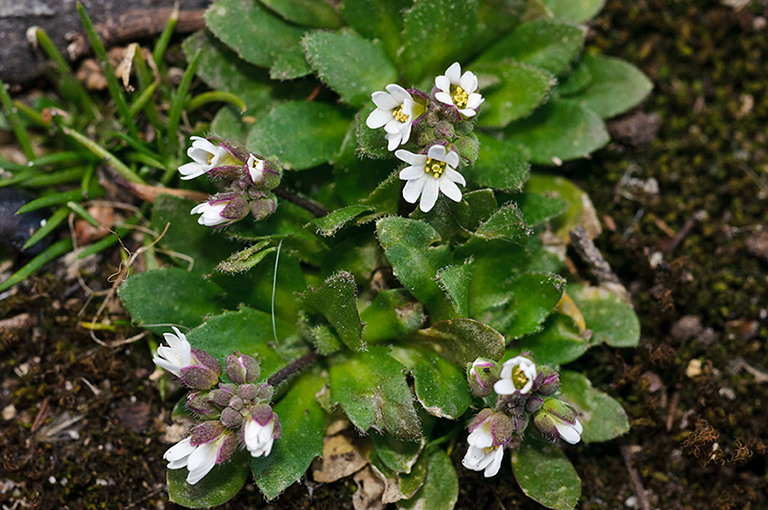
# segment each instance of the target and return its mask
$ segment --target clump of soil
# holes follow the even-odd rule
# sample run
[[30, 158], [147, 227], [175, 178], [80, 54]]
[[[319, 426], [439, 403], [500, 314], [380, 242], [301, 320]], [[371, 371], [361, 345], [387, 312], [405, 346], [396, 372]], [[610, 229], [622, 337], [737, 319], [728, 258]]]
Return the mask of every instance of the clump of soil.
[[[584, 485], [580, 509], [649, 508], [680, 509], [767, 508], [768, 497], [765, 492], [768, 414], [763, 404], [768, 398], [768, 277], [764, 240], [768, 226], [768, 95], [764, 77], [768, 76], [768, 6], [756, 1], [739, 10], [719, 2], [681, 2], [674, 0], [614, 1], [593, 24], [587, 45], [635, 63], [655, 82], [655, 90], [639, 111], [611, 123], [616, 141], [589, 161], [572, 164], [566, 170], [591, 196], [606, 229], [598, 245], [632, 294], [644, 328], [640, 348], [631, 351], [599, 347], [580, 360], [577, 368], [588, 373], [595, 385], [623, 402], [633, 429], [618, 441], [567, 448]], [[164, 488], [169, 412], [178, 393], [170, 386], [166, 400], [161, 400], [146, 340], [104, 348], [77, 324], [91, 316], [99, 303], [87, 304], [87, 294], [77, 285], [42, 276], [24, 284], [23, 291], [0, 302], [0, 315], [26, 325], [0, 337], [0, 361], [4, 374], [0, 397], [0, 502], [9, 506], [40, 508], [170, 508]], [[522, 494], [507, 463], [491, 482], [477, 473], [458, 468], [461, 490], [458, 508], [540, 508]], [[271, 508], [341, 508], [349, 505], [355, 486], [351, 480], [321, 486], [309, 480], [291, 487]], [[269, 507], [251, 485], [225, 507]], [[124, 340], [137, 332], [117, 321], [114, 332], [98, 332], [105, 342]], [[104, 282], [116, 270], [119, 259], [102, 260], [92, 280]], [[458, 466], [463, 452], [460, 441], [452, 454]]]

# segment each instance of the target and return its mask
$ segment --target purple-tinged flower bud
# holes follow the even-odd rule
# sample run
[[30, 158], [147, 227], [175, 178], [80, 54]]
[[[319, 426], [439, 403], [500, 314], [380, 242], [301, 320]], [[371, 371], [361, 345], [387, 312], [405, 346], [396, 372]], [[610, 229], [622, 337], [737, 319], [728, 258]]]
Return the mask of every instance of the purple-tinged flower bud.
[[479, 143], [475, 134], [471, 132], [470, 134], [462, 137], [455, 141], [454, 145], [462, 160], [465, 165], [469, 165], [474, 164], [479, 154]]
[[455, 129], [453, 125], [446, 121], [442, 120], [437, 122], [434, 129], [436, 136], [440, 138], [447, 139], [452, 139], [455, 135]]
[[231, 224], [244, 218], [249, 213], [249, 206], [247, 201], [241, 194], [233, 193], [220, 193], [210, 198], [208, 201], [197, 205], [191, 210], [191, 214], [202, 214], [198, 219], [199, 224], [212, 227], [222, 227]]
[[226, 427], [230, 429], [235, 429], [241, 426], [243, 419], [241, 412], [230, 407], [226, 407], [222, 412], [220, 418], [221, 423]]
[[190, 434], [191, 442], [192, 446], [195, 446], [213, 441], [220, 437], [226, 430], [222, 423], [213, 420], [200, 423], [191, 429]]
[[224, 387], [230, 385], [220, 385], [220, 387], [211, 391], [209, 394], [209, 399], [216, 405], [221, 408], [228, 406], [230, 401], [234, 394], [233, 388]]
[[180, 378], [184, 384], [193, 389], [206, 390], [215, 386], [219, 379], [219, 377], [214, 371], [207, 367], [202, 365], [195, 365], [182, 368], [180, 371]]
[[251, 356], [236, 352], [226, 358], [226, 373], [228, 378], [234, 383], [240, 385], [253, 382], [257, 380], [260, 374], [260, 367], [258, 361]]
[[274, 213], [277, 207], [278, 203], [277, 197], [273, 194], [270, 194], [263, 198], [252, 200], [250, 203], [250, 210], [253, 217], [256, 221], [259, 221]]
[[494, 385], [499, 379], [500, 366], [494, 361], [482, 358], [479, 358], [467, 366], [467, 377], [470, 387], [475, 395], [479, 397], [484, 397], [491, 394]]
[[269, 402], [272, 400], [274, 393], [274, 387], [268, 384], [264, 384], [258, 388], [257, 397], [260, 400], [264, 402]]
[[552, 368], [546, 365], [539, 368], [539, 373], [533, 385], [533, 391], [545, 396], [549, 396], [554, 394], [558, 391], [560, 384], [559, 374]]
[[525, 406], [525, 410], [530, 413], [534, 413], [540, 409], [544, 402], [544, 398], [537, 395], [535, 395], [530, 397], [527, 401]]
[[509, 417], [513, 425], [513, 429], [514, 433], [518, 435], [522, 435], [527, 427], [530, 421], [528, 414], [520, 414], [518, 415], [513, 415]]
[[257, 400], [258, 396], [258, 388], [253, 384], [244, 384], [239, 387], [237, 391], [238, 396], [243, 399], [244, 402], [253, 402]]
[[193, 413], [200, 416], [211, 417], [218, 413], [218, 410], [211, 401], [209, 393], [200, 392], [189, 393], [186, 405], [189, 410]]
[[222, 373], [222, 369], [221, 364], [218, 359], [217, 359], [205, 351], [197, 348], [192, 348], [191, 352], [194, 358], [202, 365], [208, 368], [215, 373], [217, 377], [220, 377]]
[[282, 177], [282, 170], [272, 161], [264, 159], [254, 154], [250, 154], [245, 166], [250, 183], [258, 186], [266, 190], [271, 190], [275, 188], [280, 184]]
[[547, 398], [540, 409], [534, 416], [534, 423], [544, 437], [552, 441], [559, 438], [571, 444], [576, 444], [580, 439], [583, 428], [572, 408], [567, 404], [555, 398]]
[[228, 406], [238, 411], [240, 411], [244, 406], [244, 402], [242, 398], [236, 395], [230, 399]]

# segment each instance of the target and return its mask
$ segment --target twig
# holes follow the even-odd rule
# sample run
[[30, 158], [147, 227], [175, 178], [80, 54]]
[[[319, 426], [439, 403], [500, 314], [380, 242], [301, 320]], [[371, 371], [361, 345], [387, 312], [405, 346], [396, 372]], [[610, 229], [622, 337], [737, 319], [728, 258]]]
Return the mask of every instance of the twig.
[[628, 446], [621, 440], [619, 440], [619, 448], [626, 468], [630, 476], [634, 491], [638, 499], [638, 501], [642, 510], [650, 510], [649, 502], [639, 474], [632, 464], [631, 457], [631, 453]]
[[303, 208], [319, 218], [327, 215], [329, 211], [323, 206], [315, 202], [306, 199], [292, 192], [280, 187], [273, 189], [273, 191], [277, 196], [286, 200], [298, 206]]
[[696, 223], [704, 217], [706, 213], [702, 211], [698, 211], [688, 219], [679, 232], [673, 236], [671, 240], [666, 245], [664, 251], [667, 252], [672, 252], [679, 246]]
[[307, 354], [295, 360], [274, 374], [267, 381], [270, 386], [277, 386], [293, 374], [302, 370], [316, 361], [319, 357], [318, 353], [311, 349]]
[[610, 266], [593, 242], [582, 225], [577, 225], [569, 234], [573, 246], [580, 257], [589, 268], [591, 273], [596, 278], [598, 284], [605, 287], [619, 295], [626, 302], [631, 303], [628, 292], [619, 279], [612, 270]]

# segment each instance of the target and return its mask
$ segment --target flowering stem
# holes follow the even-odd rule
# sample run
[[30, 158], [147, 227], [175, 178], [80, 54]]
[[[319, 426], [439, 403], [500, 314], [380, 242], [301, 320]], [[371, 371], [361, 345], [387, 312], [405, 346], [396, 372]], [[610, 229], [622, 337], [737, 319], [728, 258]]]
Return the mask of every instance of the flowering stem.
[[274, 374], [268, 379], [267, 383], [272, 386], [277, 386], [293, 374], [302, 370], [315, 362], [319, 357], [318, 353], [311, 349], [308, 353], [297, 359], [292, 362]]
[[279, 187], [272, 190], [277, 196], [295, 204], [311, 213], [318, 218], [328, 214], [328, 209], [318, 203], [306, 199], [292, 192], [280, 187]]

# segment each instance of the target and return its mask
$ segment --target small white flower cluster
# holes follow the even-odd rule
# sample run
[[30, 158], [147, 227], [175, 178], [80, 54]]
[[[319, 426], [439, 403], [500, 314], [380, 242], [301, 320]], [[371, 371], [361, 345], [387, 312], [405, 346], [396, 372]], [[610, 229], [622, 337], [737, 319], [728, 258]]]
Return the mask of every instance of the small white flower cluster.
[[[409, 165], [399, 173], [400, 179], [407, 181], [403, 191], [403, 198], [410, 203], [419, 202], [420, 209], [425, 213], [432, 209], [441, 193], [456, 202], [461, 201], [462, 193], [456, 184], [467, 185], [464, 178], [458, 170], [462, 161], [460, 155], [469, 164], [473, 163], [477, 152], [477, 138], [470, 134], [474, 126], [470, 120], [476, 116], [477, 110], [484, 100], [478, 92], [478, 79], [470, 70], [461, 75], [461, 65], [457, 62], [449, 67], [444, 74], [435, 78], [435, 84], [429, 96], [415, 89], [409, 91], [396, 84], [387, 85], [385, 90], [372, 93], [372, 99], [376, 107], [366, 119], [366, 125], [372, 129], [385, 128], [388, 151], [393, 151], [414, 138], [413, 131], [418, 130], [419, 153], [414, 153], [402, 148], [396, 151], [395, 156]], [[462, 154], [461, 147], [469, 147]]]
[[182, 180], [189, 180], [203, 175], [224, 182], [224, 190], [192, 209], [191, 214], [201, 214], [197, 221], [202, 225], [213, 227], [222, 227], [243, 219], [249, 212], [257, 221], [273, 213], [277, 206], [277, 198], [271, 191], [278, 186], [282, 177], [282, 170], [273, 162], [248, 152], [239, 145], [227, 140], [209, 139], [196, 136], [191, 136], [192, 145], [186, 153], [194, 160], [179, 167]]
[[559, 374], [549, 366], [538, 366], [531, 356], [524, 354], [512, 358], [499, 365], [491, 360], [479, 359], [467, 366], [467, 378], [473, 392], [479, 397], [487, 397], [494, 391], [497, 395], [495, 409], [487, 408], [478, 413], [469, 424], [468, 449], [463, 461], [465, 468], [484, 472], [484, 477], [491, 477], [498, 473], [505, 448], [509, 447], [515, 437], [521, 438], [531, 420], [543, 436], [552, 441], [560, 439], [572, 444], [579, 442], [583, 428], [571, 406], [554, 397], [559, 389]]
[[175, 328], [173, 333], [163, 334], [167, 344], [159, 346], [154, 357], [155, 363], [177, 377], [194, 391], [188, 396], [187, 408], [203, 421], [192, 428], [185, 438], [167, 450], [164, 457], [168, 462], [168, 469], [188, 468], [186, 482], [193, 486], [209, 473], [213, 467], [228, 460], [240, 444], [254, 457], [268, 456], [271, 452], [274, 441], [280, 434], [278, 419], [269, 404], [274, 389], [268, 384], [256, 385], [261, 371], [258, 362], [252, 357], [237, 352], [227, 357], [224, 371], [231, 383], [222, 383], [219, 378], [223, 373], [220, 362], [204, 351], [192, 348], [185, 335]]

